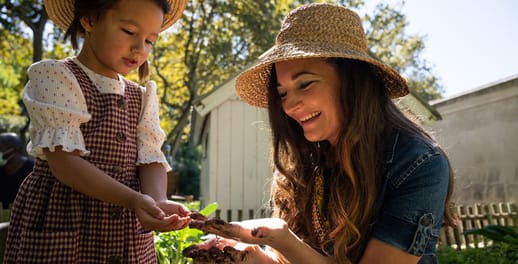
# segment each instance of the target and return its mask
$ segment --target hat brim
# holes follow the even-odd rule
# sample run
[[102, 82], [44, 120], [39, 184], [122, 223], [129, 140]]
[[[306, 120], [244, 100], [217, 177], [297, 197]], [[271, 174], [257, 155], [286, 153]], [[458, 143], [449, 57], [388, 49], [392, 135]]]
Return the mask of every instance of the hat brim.
[[[72, 22], [74, 17], [74, 1], [68, 0], [44, 0], [44, 5], [48, 15], [51, 20], [60, 28], [64, 31], [68, 29]], [[185, 9], [187, 4], [187, 0], [168, 0], [170, 7], [170, 13], [165, 14], [163, 23], [160, 31], [164, 31], [175, 23], [182, 15]]]
[[169, 0], [171, 11], [167, 14], [165, 16], [163, 24], [161, 28], [161, 32], [165, 30], [174, 24], [182, 15], [185, 9], [187, 4], [187, 0]]
[[409, 92], [406, 80], [397, 72], [389, 66], [361, 52], [339, 45], [334, 45], [327, 43], [289, 43], [284, 45], [275, 46], [266, 52], [259, 58], [260, 62], [256, 65], [242, 72], [236, 79], [235, 89], [237, 94], [242, 100], [251, 105], [264, 108], [268, 107], [267, 89], [274, 63], [284, 61], [309, 58], [343, 58], [357, 60], [366, 62], [373, 66], [374, 71], [382, 80], [391, 98], [397, 98], [405, 95]]

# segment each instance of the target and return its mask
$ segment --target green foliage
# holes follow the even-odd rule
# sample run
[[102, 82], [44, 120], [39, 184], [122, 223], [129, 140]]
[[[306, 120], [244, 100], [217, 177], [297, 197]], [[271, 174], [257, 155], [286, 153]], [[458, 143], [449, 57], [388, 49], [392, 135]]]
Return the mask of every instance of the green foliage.
[[484, 227], [479, 229], [474, 229], [464, 230], [464, 234], [482, 235], [492, 240], [497, 242], [501, 242], [516, 246], [518, 250], [518, 234], [515, 228], [508, 226], [492, 225], [488, 225]]
[[[155, 232], [154, 240], [157, 257], [160, 264], [181, 264], [192, 263], [192, 259], [183, 257], [182, 251], [189, 246], [203, 242], [202, 237], [204, 233], [200, 230], [187, 227], [183, 229], [175, 231], [158, 233], [160, 232]], [[201, 214], [207, 217], [216, 211], [218, 207], [218, 203], [213, 203], [208, 205], [200, 211]], [[195, 211], [199, 206], [199, 202], [187, 204], [188, 209]]]
[[15, 115], [0, 115], [0, 133], [3, 132], [13, 132], [19, 134], [20, 134], [21, 130], [21, 129], [25, 124], [26, 120], [24, 117]]
[[200, 190], [199, 186], [201, 170], [201, 166], [200, 162], [201, 158], [201, 146], [192, 146], [186, 143], [182, 143], [176, 154], [175, 158], [175, 162], [173, 164], [173, 168], [178, 172], [179, 176], [179, 180], [178, 184], [179, 194], [186, 195], [193, 195], [195, 199], [199, 199]]
[[505, 264], [518, 263], [518, 252], [517, 248], [505, 243], [498, 242], [490, 247], [482, 248], [469, 248], [461, 250], [458, 250], [445, 245], [440, 246], [438, 250], [438, 257], [439, 263], [444, 264]]
[[[2, 0], [0, 3], [0, 83], [5, 92], [0, 95], [0, 105], [7, 106], [0, 111], [2, 117], [1, 124], [1, 129], [12, 128], [11, 131], [15, 131], [25, 134], [28, 127], [28, 120], [26, 111], [24, 111], [21, 96], [21, 92], [27, 81], [26, 71], [30, 64], [41, 59], [45, 48], [52, 54], [54, 49], [52, 45], [45, 45], [49, 38], [48, 33], [44, 39], [45, 26], [48, 20], [48, 16], [44, 9], [42, 0]], [[22, 124], [18, 123], [23, 120]]]
[[[167, 142], [171, 147], [171, 152], [175, 154], [181, 142], [190, 140], [188, 135], [195, 133], [189, 125], [191, 121], [192, 107], [197, 98], [206, 94], [240, 71], [273, 44], [274, 38], [283, 16], [289, 10], [288, 6], [292, 1], [254, 1], [250, 0], [232, 1], [225, 1], [221, 0], [211, 1], [194, 0], [188, 2], [187, 7], [182, 17], [175, 26], [162, 34], [159, 40], [154, 46], [151, 62], [152, 66], [152, 79], [156, 80], [159, 88], [162, 126], [167, 134]], [[259, 16], [264, 22], [256, 23]]]
[[422, 59], [420, 55], [425, 47], [424, 36], [418, 35], [410, 35], [406, 33], [406, 29], [409, 23], [401, 10], [403, 3], [399, 6], [382, 3], [378, 4], [373, 12], [365, 15], [366, 29], [370, 51], [373, 56], [388, 64], [408, 78], [410, 88], [426, 101], [441, 98], [442, 87], [439, 83], [439, 79], [433, 74], [432, 68], [426, 60]]
[[6, 30], [0, 28], [2, 38], [0, 38], [0, 85], [2, 88], [0, 91], [0, 105], [3, 105], [0, 109], [0, 115], [13, 117], [20, 116], [22, 112], [19, 103], [21, 100], [21, 93], [26, 81], [26, 72], [27, 67], [31, 62], [31, 57], [30, 42], [20, 34], [12, 34]]
[[494, 225], [489, 225], [482, 228], [465, 230], [463, 234], [470, 235], [481, 235], [493, 241], [493, 242], [490, 246], [483, 248], [469, 248], [461, 250], [457, 250], [445, 245], [441, 246], [438, 251], [439, 263], [443, 264], [454, 263], [472, 264], [485, 263], [505, 264], [510, 263], [518, 263], [518, 234], [515, 227]]

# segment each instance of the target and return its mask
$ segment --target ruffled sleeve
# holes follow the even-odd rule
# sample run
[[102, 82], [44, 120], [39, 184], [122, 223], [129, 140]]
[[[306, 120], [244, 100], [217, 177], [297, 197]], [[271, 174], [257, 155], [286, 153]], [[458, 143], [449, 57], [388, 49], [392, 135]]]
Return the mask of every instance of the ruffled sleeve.
[[23, 95], [23, 101], [30, 117], [30, 141], [27, 147], [28, 152], [33, 156], [45, 159], [43, 152], [43, 148], [48, 148], [52, 151], [58, 146], [62, 146], [63, 150], [69, 152], [78, 150], [82, 156], [90, 153], [85, 146], [83, 136], [80, 129], [80, 124], [89, 121], [91, 117], [87, 110], [86, 102], [78, 83], [75, 77], [61, 61], [51, 60], [43, 60], [32, 65], [28, 70], [28, 74], [29, 80], [25, 87]]
[[167, 169], [165, 170], [170, 172], [171, 168], [166, 159], [164, 153], [160, 150], [165, 138], [165, 134], [160, 126], [158, 102], [156, 82], [150, 81], [145, 88], [145, 92], [143, 96], [142, 107], [139, 123], [137, 127], [137, 142], [138, 154], [137, 165], [153, 163], [157, 162], [162, 164]]

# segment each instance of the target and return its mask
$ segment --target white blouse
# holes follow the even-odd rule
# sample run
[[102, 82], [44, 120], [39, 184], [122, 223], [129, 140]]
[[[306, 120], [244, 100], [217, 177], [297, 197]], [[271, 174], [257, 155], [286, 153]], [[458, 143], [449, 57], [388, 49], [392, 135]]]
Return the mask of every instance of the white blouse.
[[[27, 147], [28, 152], [35, 157], [45, 159], [42, 148], [48, 148], [52, 151], [58, 146], [62, 146], [63, 150], [69, 152], [78, 150], [83, 157], [89, 155], [90, 151], [86, 149], [80, 125], [91, 120], [91, 115], [87, 110], [86, 102], [78, 82], [72, 72], [64, 65], [63, 61], [53, 60], [43, 60], [30, 66], [28, 70], [29, 80], [24, 89], [23, 100], [31, 119], [30, 128], [30, 141]], [[141, 87], [144, 93], [142, 97], [142, 106], [137, 127], [137, 146], [138, 156], [136, 165], [152, 163], [157, 162], [163, 164], [167, 171], [171, 169], [161, 149], [165, 136], [159, 122], [157, 88], [155, 82], [151, 81], [145, 87]], [[74, 56], [73, 61], [82, 68], [93, 82], [101, 93], [113, 93], [123, 95], [125, 90], [124, 77], [119, 75], [118, 80], [99, 75], [80, 63], [78, 59]]]

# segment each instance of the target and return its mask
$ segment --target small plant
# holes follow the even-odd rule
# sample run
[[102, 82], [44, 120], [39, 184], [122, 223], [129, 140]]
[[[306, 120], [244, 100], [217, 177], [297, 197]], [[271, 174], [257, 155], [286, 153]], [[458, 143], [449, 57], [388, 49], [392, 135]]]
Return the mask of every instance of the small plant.
[[[187, 227], [180, 230], [168, 232], [154, 232], [154, 243], [159, 264], [186, 264], [193, 263], [192, 259], [184, 257], [182, 254], [183, 250], [191, 245], [203, 242], [202, 237], [204, 235], [203, 231]], [[213, 203], [208, 205], [203, 209], [198, 212], [207, 217], [211, 214], [215, 212], [218, 207], [218, 203]], [[199, 207], [199, 202], [187, 204], [187, 207], [191, 210], [197, 210]]]
[[459, 263], [466, 264], [481, 264], [479, 263], [503, 264], [518, 263], [518, 235], [516, 228], [496, 225], [489, 225], [482, 228], [465, 230], [463, 234], [479, 235], [483, 236], [493, 241], [493, 243], [489, 246], [481, 248], [473, 248], [469, 247], [461, 250], [454, 249], [445, 245], [439, 247], [438, 251], [439, 263], [444, 264], [455, 264]]
[[479, 229], [473, 229], [465, 230], [464, 233], [466, 234], [481, 235], [486, 237], [496, 242], [501, 242], [506, 243], [512, 245], [518, 246], [518, 233], [515, 228], [507, 226], [493, 225], [488, 225]]

